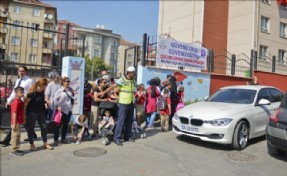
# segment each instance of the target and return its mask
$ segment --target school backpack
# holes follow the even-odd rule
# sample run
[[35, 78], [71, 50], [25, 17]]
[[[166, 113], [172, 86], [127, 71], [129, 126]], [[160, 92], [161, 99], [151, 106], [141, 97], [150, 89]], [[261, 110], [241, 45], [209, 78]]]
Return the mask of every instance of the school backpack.
[[157, 108], [160, 110], [165, 110], [167, 107], [167, 102], [166, 97], [162, 96], [161, 96], [157, 98]]

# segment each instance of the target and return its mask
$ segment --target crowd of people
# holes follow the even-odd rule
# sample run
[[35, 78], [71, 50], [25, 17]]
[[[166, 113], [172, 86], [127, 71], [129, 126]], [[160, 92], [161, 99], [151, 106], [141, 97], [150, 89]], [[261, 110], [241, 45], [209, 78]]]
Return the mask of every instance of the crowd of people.
[[[164, 132], [170, 130], [171, 119], [176, 110], [183, 107], [184, 93], [184, 86], [177, 86], [175, 77], [171, 75], [167, 75], [167, 79], [162, 81], [156, 77], [151, 79], [147, 88], [142, 84], [137, 84], [135, 79], [136, 71], [134, 67], [127, 68], [126, 74], [115, 80], [109, 77], [107, 70], [102, 70], [100, 78], [96, 79], [95, 84], [90, 84], [86, 79], [84, 86], [83, 113], [75, 118], [74, 118], [71, 124], [72, 111], [75, 101], [75, 92], [70, 86], [70, 79], [67, 77], [60, 77], [56, 71], [53, 71], [48, 74], [49, 82], [47, 78], [41, 78], [35, 82], [27, 74], [27, 67], [23, 66], [18, 66], [18, 78], [15, 83], [14, 88], [7, 100], [7, 106], [11, 106], [11, 128], [4, 139], [0, 143], [5, 146], [9, 145], [11, 139], [11, 155], [23, 156], [25, 152], [20, 149], [21, 128], [22, 124], [26, 129], [31, 152], [39, 149], [34, 143], [35, 138], [37, 138], [35, 131], [36, 120], [40, 127], [43, 144], [43, 148], [49, 150], [53, 150], [55, 146], [70, 143], [66, 138], [69, 128], [69, 123], [71, 126], [70, 131], [72, 134], [75, 144], [80, 144], [84, 138], [96, 138], [101, 136], [106, 138], [105, 134], [112, 135], [114, 143], [119, 146], [123, 146], [122, 141], [126, 141], [135, 142], [132, 132], [133, 121], [140, 127], [145, 129], [154, 128], [154, 123], [158, 116], [161, 121], [161, 131]], [[54, 133], [54, 144], [47, 144], [47, 137], [48, 131]], [[47, 128], [52, 126], [54, 127], [52, 130]], [[145, 126], [141, 126], [145, 120]], [[102, 131], [106, 129], [106, 133]], [[92, 134], [88, 131], [91, 130]], [[59, 139], [61, 133], [61, 138]]]

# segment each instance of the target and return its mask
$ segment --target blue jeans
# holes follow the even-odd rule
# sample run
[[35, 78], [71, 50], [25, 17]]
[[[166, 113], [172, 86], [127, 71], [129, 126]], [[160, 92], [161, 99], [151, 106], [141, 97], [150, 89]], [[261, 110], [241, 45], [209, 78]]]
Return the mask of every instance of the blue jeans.
[[151, 112], [153, 113], [148, 113], [146, 117], [146, 126], [148, 127], [152, 127], [155, 125], [153, 125], [157, 112]]
[[121, 136], [123, 128], [124, 128], [124, 140], [128, 140], [131, 136], [131, 132], [134, 115], [134, 104], [118, 104], [118, 116], [116, 124], [114, 139], [115, 141], [119, 141], [121, 138]]

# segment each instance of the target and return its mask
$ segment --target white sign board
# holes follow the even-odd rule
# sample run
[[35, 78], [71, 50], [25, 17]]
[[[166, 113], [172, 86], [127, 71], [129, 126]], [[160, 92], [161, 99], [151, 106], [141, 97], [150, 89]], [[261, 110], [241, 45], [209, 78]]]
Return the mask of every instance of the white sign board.
[[197, 69], [206, 70], [207, 66], [207, 57], [208, 51], [206, 48], [192, 45], [174, 40], [169, 39], [161, 37], [159, 37], [158, 44], [157, 56], [156, 60], [156, 64], [160, 66], [164, 66], [181, 67], [193, 69]]
[[74, 103], [75, 103], [72, 111], [73, 115], [79, 115], [83, 114], [83, 107], [84, 89], [85, 69], [85, 59], [76, 57], [75, 57], [68, 56], [63, 58], [62, 71], [62, 77], [64, 76], [69, 77], [70, 81], [70, 86], [74, 91], [75, 92], [74, 99]]

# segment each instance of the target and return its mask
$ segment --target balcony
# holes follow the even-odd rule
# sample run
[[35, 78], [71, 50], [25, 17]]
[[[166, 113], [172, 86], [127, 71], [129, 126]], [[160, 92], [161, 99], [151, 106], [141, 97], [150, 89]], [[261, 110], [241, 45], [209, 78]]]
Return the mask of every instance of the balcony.
[[43, 53], [49, 54], [53, 52], [52, 51], [50, 48], [43, 48], [42, 50], [42, 54]]
[[7, 34], [8, 30], [7, 28], [0, 27], [0, 33]]
[[52, 39], [53, 39], [53, 34], [51, 33], [44, 32], [43, 34], [43, 38]]
[[0, 48], [6, 50], [7, 48], [7, 44], [1, 42], [0, 44]]

